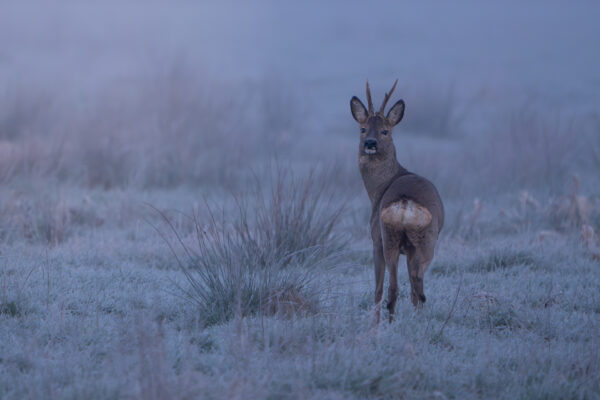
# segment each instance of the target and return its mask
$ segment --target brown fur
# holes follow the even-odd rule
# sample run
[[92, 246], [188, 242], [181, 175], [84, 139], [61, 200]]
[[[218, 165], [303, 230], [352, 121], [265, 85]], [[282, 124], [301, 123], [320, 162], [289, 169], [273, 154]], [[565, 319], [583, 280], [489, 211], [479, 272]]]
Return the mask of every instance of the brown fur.
[[[374, 113], [371, 105], [368, 111], [356, 96], [351, 99], [351, 113], [360, 126], [361, 132], [358, 157], [360, 170], [366, 190], [371, 201], [372, 208], [370, 224], [375, 268], [375, 292], [376, 318], [378, 322], [386, 265], [390, 276], [387, 307], [390, 313], [390, 322], [393, 317], [398, 291], [397, 273], [399, 256], [404, 253], [407, 257], [407, 265], [411, 288], [411, 300], [415, 307], [426, 301], [423, 288], [423, 277], [433, 258], [435, 245], [444, 222], [444, 210], [442, 201], [434, 185], [426, 179], [410, 172], [398, 163], [394, 144], [392, 140], [392, 129], [402, 119], [404, 111], [404, 102], [400, 100], [394, 104], [386, 116], [384, 116], [385, 104], [392, 94], [393, 89], [386, 94], [383, 105], [378, 112]], [[370, 91], [367, 83], [367, 98], [370, 99]], [[373, 154], [372, 144], [376, 142], [376, 149]]]

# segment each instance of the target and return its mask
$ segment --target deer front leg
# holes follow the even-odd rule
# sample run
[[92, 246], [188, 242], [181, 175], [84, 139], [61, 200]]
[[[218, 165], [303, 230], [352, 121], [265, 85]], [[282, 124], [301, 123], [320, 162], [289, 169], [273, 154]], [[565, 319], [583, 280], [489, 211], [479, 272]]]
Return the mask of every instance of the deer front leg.
[[385, 270], [385, 263], [383, 251], [383, 247], [379, 241], [379, 243], [374, 241], [373, 246], [373, 254], [375, 277], [375, 294], [374, 299], [375, 307], [374, 314], [375, 312], [374, 319], [376, 324], [379, 323], [384, 280]]

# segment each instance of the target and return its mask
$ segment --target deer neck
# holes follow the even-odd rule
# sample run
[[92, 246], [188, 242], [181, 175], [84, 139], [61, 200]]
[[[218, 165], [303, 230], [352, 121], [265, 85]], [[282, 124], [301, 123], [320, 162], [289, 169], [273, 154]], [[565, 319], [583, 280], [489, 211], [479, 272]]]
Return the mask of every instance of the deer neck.
[[359, 167], [365, 187], [371, 202], [374, 210], [376, 209], [384, 193], [390, 185], [397, 177], [409, 173], [406, 169], [400, 165], [396, 158], [395, 154], [392, 156], [381, 159], [372, 158], [366, 155], [359, 155]]

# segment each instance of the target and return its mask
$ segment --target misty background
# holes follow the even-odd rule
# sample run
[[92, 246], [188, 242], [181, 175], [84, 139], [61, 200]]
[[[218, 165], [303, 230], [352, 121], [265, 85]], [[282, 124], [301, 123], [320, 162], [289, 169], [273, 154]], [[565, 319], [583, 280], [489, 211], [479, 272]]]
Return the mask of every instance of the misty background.
[[[329, 399], [351, 398], [597, 398], [600, 394], [600, 267], [600, 23], [600, 3], [592, 1], [414, 2], [153, 1], [33, 1], [0, 1], [0, 399], [73, 398], [100, 399], [268, 398]], [[410, 303], [408, 279], [401, 258], [396, 321], [373, 327], [373, 259], [368, 223], [371, 209], [357, 166], [359, 131], [348, 104], [354, 94], [364, 101], [367, 78], [377, 107], [396, 79], [400, 80], [389, 104], [404, 98], [405, 117], [392, 133], [400, 164], [434, 182], [444, 202], [446, 217], [433, 262], [424, 279], [427, 306], [416, 312]]]
[[[394, 133], [400, 161], [425, 174], [468, 166], [445, 163], [447, 158], [469, 158], [468, 165], [489, 164], [485, 143], [495, 142], [496, 169], [478, 172], [484, 182], [516, 162], [522, 164], [521, 174], [539, 159], [567, 176], [578, 171], [579, 163], [594, 155], [574, 147], [589, 139], [597, 149], [599, 79], [596, 10], [593, 2], [578, 2], [567, 7], [560, 2], [505, 2], [500, 6], [467, 1], [460, 5], [344, 2], [304, 4], [215, 2], [141, 3], [128, 1], [107, 3], [65, 2], [51, 7], [37, 2], [3, 2], [0, 11], [0, 80], [0, 148], [4, 178], [31, 173], [76, 180], [90, 186], [169, 186], [238, 176], [236, 171], [277, 155], [309, 164], [317, 160], [338, 159], [349, 167], [354, 162], [357, 137], [353, 120], [349, 117], [348, 100], [354, 94], [364, 99], [365, 79], [370, 79], [377, 103], [397, 77], [400, 85], [395, 95], [407, 103], [406, 118]], [[556, 129], [550, 148], [533, 130], [544, 130]], [[513, 137], [501, 137], [513, 129]], [[485, 161], [475, 160], [481, 152]]]

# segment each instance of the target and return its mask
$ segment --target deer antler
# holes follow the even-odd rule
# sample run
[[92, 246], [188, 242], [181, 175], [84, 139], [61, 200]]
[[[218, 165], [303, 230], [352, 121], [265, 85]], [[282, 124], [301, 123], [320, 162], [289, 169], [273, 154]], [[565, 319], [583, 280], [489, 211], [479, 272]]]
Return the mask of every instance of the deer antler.
[[374, 115], [374, 109], [371, 96], [369, 84], [367, 79], [366, 86], [366, 92], [368, 104], [368, 109], [369, 115]]
[[385, 109], [385, 107], [395, 88], [398, 82], [398, 79], [397, 79], [389, 92], [385, 94], [385, 97], [382, 104], [380, 109], [378, 113], [382, 114], [383, 116]]

